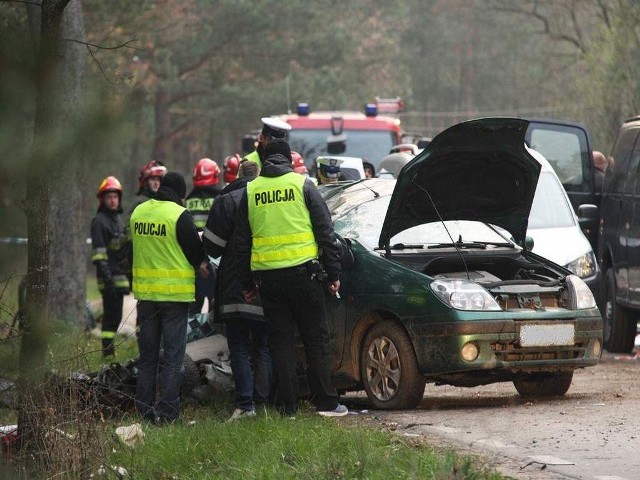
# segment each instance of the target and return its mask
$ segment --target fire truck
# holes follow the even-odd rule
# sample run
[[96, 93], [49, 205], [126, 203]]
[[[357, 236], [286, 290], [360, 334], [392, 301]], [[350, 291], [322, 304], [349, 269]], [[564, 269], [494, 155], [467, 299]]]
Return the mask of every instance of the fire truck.
[[324, 111], [312, 112], [308, 103], [298, 103], [297, 113], [278, 116], [291, 125], [292, 129], [289, 133], [289, 140], [292, 150], [299, 152], [303, 157], [310, 172], [315, 172], [315, 161], [318, 156], [335, 155], [363, 158], [363, 162], [370, 163], [376, 171], [379, 163], [395, 145], [402, 143], [402, 132], [399, 119], [395, 116], [402, 108], [402, 102], [400, 98], [386, 99], [376, 98], [376, 102], [365, 105], [364, 112], [346, 111]]

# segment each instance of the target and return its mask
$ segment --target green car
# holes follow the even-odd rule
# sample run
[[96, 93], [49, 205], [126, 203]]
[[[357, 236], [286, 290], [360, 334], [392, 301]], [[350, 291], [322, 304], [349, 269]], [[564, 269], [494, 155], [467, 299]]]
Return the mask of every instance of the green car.
[[521, 396], [563, 396], [571, 385], [574, 369], [597, 365], [602, 351], [602, 319], [588, 285], [570, 271], [530, 252], [532, 241], [524, 236], [541, 166], [525, 143], [526, 119], [491, 118], [463, 122], [441, 133], [400, 172], [397, 180], [375, 179], [346, 182], [319, 187], [332, 215], [336, 232], [347, 242], [355, 261], [341, 273], [340, 296], [325, 299], [332, 335], [334, 383], [340, 392], [364, 389], [373, 407], [380, 409], [405, 409], [414, 407], [422, 400], [426, 382], [469, 387], [510, 380]]

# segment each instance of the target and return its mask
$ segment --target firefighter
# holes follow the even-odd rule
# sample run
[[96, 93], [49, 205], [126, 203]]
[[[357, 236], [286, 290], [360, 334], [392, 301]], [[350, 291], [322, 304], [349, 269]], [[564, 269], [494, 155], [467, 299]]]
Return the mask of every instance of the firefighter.
[[[336, 241], [329, 211], [319, 192], [311, 181], [293, 171], [290, 147], [286, 141], [274, 138], [265, 148], [265, 161], [259, 177], [248, 183], [239, 204], [236, 220], [236, 252], [239, 269], [238, 275], [248, 302], [255, 298], [259, 287], [264, 313], [268, 320], [269, 343], [275, 380], [274, 404], [285, 416], [297, 412], [297, 397], [298, 393], [295, 342], [296, 327], [304, 346], [307, 366], [307, 377], [313, 401], [319, 415], [339, 416], [348, 414], [348, 409], [339, 403], [336, 391], [331, 384], [331, 354], [323, 294], [325, 271], [329, 290], [332, 295], [338, 294], [341, 249]], [[322, 250], [322, 266], [318, 260]]]
[[234, 401], [235, 409], [229, 421], [255, 416], [256, 404], [264, 404], [268, 402], [271, 386], [271, 360], [269, 351], [266, 320], [258, 297], [251, 305], [245, 301], [240, 283], [237, 276], [238, 268], [235, 255], [235, 221], [238, 204], [248, 182], [256, 178], [258, 167], [254, 162], [245, 162], [240, 166], [242, 177], [231, 183], [225, 188], [212, 207], [203, 236], [203, 241], [207, 254], [215, 258], [221, 257], [216, 286], [216, 322], [224, 322], [231, 366], [235, 386]]
[[134, 200], [134, 202], [129, 211], [129, 217], [138, 205], [148, 200], [153, 197], [159, 188], [162, 177], [166, 174], [167, 169], [162, 162], [152, 160], [146, 164], [141, 168], [138, 180], [138, 189], [137, 196]]
[[[203, 158], [198, 161], [193, 170], [193, 188], [186, 198], [186, 207], [192, 215], [195, 225], [199, 232], [203, 231], [206, 224], [210, 209], [213, 205], [215, 198], [220, 194], [221, 190], [218, 185], [219, 184], [220, 170], [216, 162], [208, 158]], [[215, 276], [213, 267], [210, 265], [207, 279], [202, 278], [199, 274], [196, 278], [196, 286], [195, 301], [190, 307], [190, 316], [201, 312], [204, 302], [204, 298], [207, 298], [209, 302], [209, 310], [211, 310], [213, 304], [215, 284]]]
[[[183, 200], [186, 195], [186, 184], [182, 175], [176, 172], [168, 172], [162, 179], [160, 187], [153, 198], [137, 207], [131, 216], [130, 227], [133, 244], [133, 293], [138, 302], [137, 308], [139, 361], [136, 388], [136, 409], [143, 418], [157, 424], [171, 423], [178, 419], [180, 412], [180, 392], [186, 343], [189, 304], [195, 300], [195, 268], [206, 278], [207, 268], [203, 246], [191, 216], [183, 205]], [[159, 356], [161, 343], [163, 348], [163, 364], [159, 392], [156, 396]]]
[[241, 160], [240, 154], [236, 153], [237, 154], [227, 156], [224, 161], [223, 170], [224, 168], [224, 180], [225, 184], [229, 184], [233, 182], [238, 176], [238, 171]]
[[121, 205], [123, 191], [120, 182], [114, 176], [108, 176], [100, 184], [97, 194], [100, 204], [96, 215], [91, 222], [92, 261], [96, 266], [98, 287], [101, 292], [103, 303], [102, 340], [102, 352], [104, 358], [115, 356], [115, 348], [114, 339], [123, 314], [123, 297], [130, 292], [130, 284], [125, 272], [129, 271], [126, 244], [126, 238]]
[[244, 157], [241, 162], [251, 161], [257, 164], [260, 170], [262, 168], [262, 164], [265, 148], [272, 139], [284, 139], [291, 128], [289, 124], [275, 117], [263, 117], [261, 120], [263, 124], [263, 127], [259, 136], [258, 137], [258, 143], [255, 150]]

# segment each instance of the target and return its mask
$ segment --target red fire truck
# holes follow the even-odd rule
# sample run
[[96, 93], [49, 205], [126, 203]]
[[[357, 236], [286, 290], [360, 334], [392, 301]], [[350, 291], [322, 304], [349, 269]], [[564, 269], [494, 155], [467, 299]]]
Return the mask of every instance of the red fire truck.
[[[367, 104], [363, 113], [350, 111], [337, 111], [311, 112], [308, 103], [298, 103], [296, 114], [278, 116], [292, 126], [289, 136], [290, 147], [302, 155], [310, 172], [315, 172], [315, 159], [322, 155], [337, 155], [362, 158], [376, 169], [379, 163], [390, 151], [393, 146], [402, 142], [402, 133], [399, 119], [392, 115], [399, 112], [402, 107], [401, 99], [383, 99], [377, 98], [375, 103]], [[378, 112], [385, 112], [391, 115], [379, 115]]]

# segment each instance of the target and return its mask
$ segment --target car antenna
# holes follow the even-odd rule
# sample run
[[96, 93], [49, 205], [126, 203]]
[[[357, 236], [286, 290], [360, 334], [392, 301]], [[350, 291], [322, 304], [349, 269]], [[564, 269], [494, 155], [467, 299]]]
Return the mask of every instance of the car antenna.
[[[463, 255], [460, 250], [457, 242], [455, 242], [432, 198], [426, 188], [416, 182], [416, 178], [418, 174], [416, 173], [412, 178], [411, 183], [416, 186], [426, 194], [438, 217], [449, 237], [464, 266], [465, 272], [467, 276], [467, 280], [471, 280], [466, 262]], [[462, 238], [460, 233], [458, 242], [462, 243]]]

